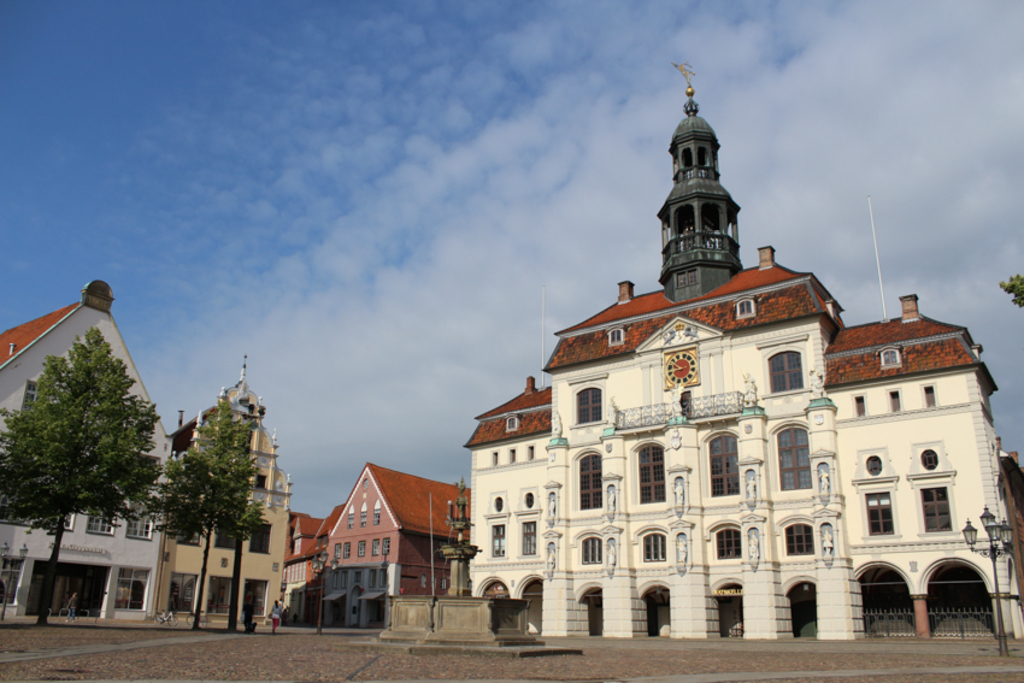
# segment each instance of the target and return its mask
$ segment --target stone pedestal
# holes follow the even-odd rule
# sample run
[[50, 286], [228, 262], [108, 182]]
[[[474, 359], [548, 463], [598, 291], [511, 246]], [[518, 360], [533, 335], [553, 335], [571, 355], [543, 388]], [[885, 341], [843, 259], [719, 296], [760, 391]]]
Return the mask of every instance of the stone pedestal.
[[390, 620], [388, 628], [379, 636], [379, 641], [396, 643], [507, 646], [540, 645], [544, 644], [528, 633], [528, 614], [529, 602], [525, 600], [463, 597], [399, 596], [391, 598]]

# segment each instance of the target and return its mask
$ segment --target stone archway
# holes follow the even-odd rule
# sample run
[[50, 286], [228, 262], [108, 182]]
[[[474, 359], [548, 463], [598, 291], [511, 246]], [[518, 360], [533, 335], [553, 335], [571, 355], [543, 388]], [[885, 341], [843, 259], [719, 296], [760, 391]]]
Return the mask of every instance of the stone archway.
[[527, 616], [530, 633], [539, 634], [543, 633], [543, 581], [538, 578], [527, 581], [522, 590], [521, 599], [529, 601], [529, 607]]
[[714, 596], [718, 603], [718, 611], [719, 633], [721, 637], [742, 637], [744, 632], [743, 603], [743, 589], [741, 585], [735, 583], [731, 583], [722, 586], [714, 591]]
[[650, 637], [666, 636], [670, 635], [671, 622], [670, 609], [670, 589], [659, 585], [651, 588], [643, 594], [646, 613], [647, 633]]
[[993, 611], [992, 597], [983, 578], [973, 567], [960, 563], [947, 563], [937, 567], [928, 580], [927, 611], [930, 635], [934, 637], [989, 637], [995, 633], [996, 627]]
[[603, 594], [601, 588], [594, 588], [585, 593], [581, 598], [580, 602], [587, 607], [588, 634], [592, 636], [599, 636], [603, 635]]
[[809, 582], [802, 582], [797, 584], [787, 592], [787, 597], [790, 603], [792, 629], [794, 637], [817, 638], [817, 615], [816, 586]]
[[501, 580], [494, 580], [487, 585], [484, 590], [483, 596], [489, 598], [509, 598], [509, 592], [507, 587]]
[[865, 636], [870, 637], [913, 636], [919, 632], [917, 621], [924, 618], [916, 615], [914, 602], [907, 583], [902, 574], [888, 565], [873, 565], [862, 571], [858, 579], [861, 587]]

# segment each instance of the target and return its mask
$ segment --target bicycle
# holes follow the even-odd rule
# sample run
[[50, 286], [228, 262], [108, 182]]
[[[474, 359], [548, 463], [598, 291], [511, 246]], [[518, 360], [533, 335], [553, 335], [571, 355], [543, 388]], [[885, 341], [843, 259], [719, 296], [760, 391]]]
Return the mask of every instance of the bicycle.
[[[199, 625], [204, 628], [208, 626], [208, 618], [205, 612], [202, 612], [200, 618]], [[194, 622], [194, 614], [190, 613], [186, 619], [186, 625], [191, 626]]]
[[154, 623], [158, 625], [167, 625], [174, 627], [178, 625], [179, 621], [175, 614], [170, 610], [162, 614], [159, 613], [154, 616]]

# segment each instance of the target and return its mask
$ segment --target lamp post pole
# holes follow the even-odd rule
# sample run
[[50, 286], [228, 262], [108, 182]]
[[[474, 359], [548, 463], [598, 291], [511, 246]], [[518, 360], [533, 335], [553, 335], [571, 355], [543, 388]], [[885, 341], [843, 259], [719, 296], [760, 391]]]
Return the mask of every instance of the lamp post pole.
[[319, 592], [317, 622], [317, 636], [322, 635], [322, 622], [323, 600], [324, 595], [323, 576], [326, 566], [327, 552], [323, 551], [315, 556], [313, 560], [313, 569], [317, 574], [319, 581]]
[[969, 520], [962, 532], [971, 551], [991, 559], [992, 564], [996, 606], [997, 630], [997, 639], [1000, 656], [1009, 656], [1007, 640], [1003, 619], [1000, 590], [998, 576], [997, 558], [1008, 555], [1012, 552], [1012, 527], [1004, 520], [1001, 524], [986, 506], [981, 516], [981, 522], [989, 537], [989, 548], [975, 548], [978, 532], [971, 524]]
[[[8, 567], [6, 574], [6, 579], [2, 596], [2, 608], [0, 608], [0, 621], [5, 620], [6, 612], [6, 607], [9, 599], [8, 596], [11, 590], [11, 571]], [[20, 560], [17, 577], [13, 582], [15, 589], [20, 582], [20, 577], [23, 564], [28, 552], [27, 545], [23, 544], [23, 547], [19, 550]], [[6, 561], [10, 548], [5, 541], [0, 548], [0, 561]]]

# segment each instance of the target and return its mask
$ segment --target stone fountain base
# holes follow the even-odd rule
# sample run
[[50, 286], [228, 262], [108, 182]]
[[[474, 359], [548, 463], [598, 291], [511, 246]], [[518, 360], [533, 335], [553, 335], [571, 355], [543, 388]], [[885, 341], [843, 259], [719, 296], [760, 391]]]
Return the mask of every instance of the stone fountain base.
[[380, 643], [396, 643], [462, 645], [499, 647], [544, 645], [528, 632], [528, 600], [479, 598], [464, 596], [397, 596], [391, 598], [389, 627], [377, 637]]

